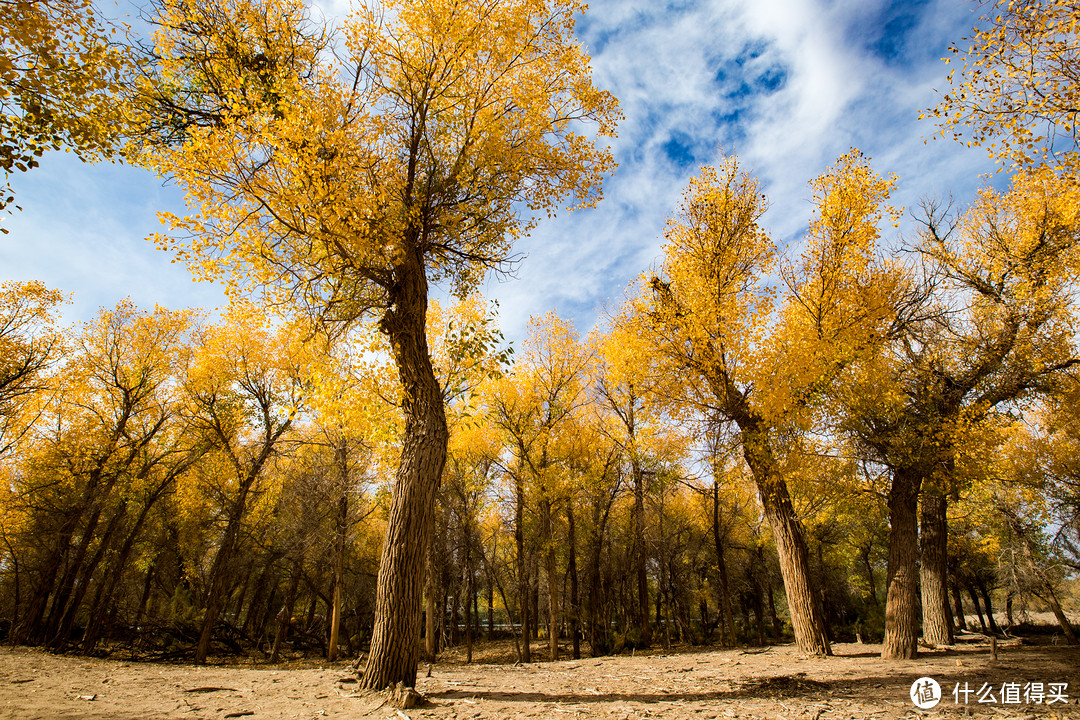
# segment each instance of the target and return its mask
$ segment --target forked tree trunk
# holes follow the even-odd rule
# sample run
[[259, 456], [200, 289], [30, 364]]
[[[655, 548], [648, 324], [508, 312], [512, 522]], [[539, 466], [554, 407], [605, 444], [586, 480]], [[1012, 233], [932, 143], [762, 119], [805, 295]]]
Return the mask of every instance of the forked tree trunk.
[[948, 595], [947, 532], [947, 497], [943, 494], [928, 492], [923, 494], [920, 518], [919, 537], [921, 552], [920, 575], [924, 642], [932, 645], [950, 645], [954, 643], [952, 618]]
[[391, 293], [391, 304], [381, 321], [381, 328], [390, 338], [402, 388], [405, 425], [401, 454], [395, 480], [377, 579], [374, 626], [369, 656], [361, 687], [381, 690], [400, 682], [409, 687], [415, 686], [420, 650], [421, 601], [424, 582], [424, 555], [433, 527], [435, 498], [445, 463], [448, 435], [442, 392], [431, 363], [426, 336], [427, 280], [419, 250], [407, 251]]
[[823, 608], [811, 574], [808, 550], [800, 524], [797, 519], [786, 484], [782, 477], [765, 432], [740, 424], [745, 459], [751, 469], [776, 545], [796, 642], [802, 652], [815, 655], [832, 655], [831, 645], [827, 634]]
[[885, 633], [881, 657], [891, 659], [911, 659], [917, 657], [918, 615], [918, 534], [917, 528], [918, 498], [922, 479], [919, 473], [909, 468], [896, 468], [888, 497], [890, 525], [887, 591], [885, 614]]

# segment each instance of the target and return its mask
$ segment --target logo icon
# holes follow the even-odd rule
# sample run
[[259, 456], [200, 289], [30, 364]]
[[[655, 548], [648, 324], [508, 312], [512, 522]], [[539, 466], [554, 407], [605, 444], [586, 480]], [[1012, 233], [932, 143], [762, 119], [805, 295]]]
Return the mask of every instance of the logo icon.
[[923, 677], [918, 679], [911, 685], [910, 694], [911, 699], [915, 706], [922, 710], [930, 709], [938, 705], [941, 699], [941, 689], [939, 683], [931, 677]]

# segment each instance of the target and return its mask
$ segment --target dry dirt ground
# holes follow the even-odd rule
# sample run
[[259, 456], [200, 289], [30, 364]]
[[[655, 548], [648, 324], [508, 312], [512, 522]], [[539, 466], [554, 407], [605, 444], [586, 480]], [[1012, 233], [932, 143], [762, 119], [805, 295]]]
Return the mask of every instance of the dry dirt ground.
[[[297, 662], [287, 665], [192, 665], [149, 663], [55, 655], [27, 648], [0, 648], [0, 718], [27, 720], [103, 719], [113, 720], [250, 718], [254, 720], [348, 718], [473, 720], [491, 718], [599, 718], [617, 720], [644, 718], [773, 718], [813, 720], [927, 718], [1080, 718], [1080, 649], [1074, 647], [1002, 643], [995, 662], [985, 642], [966, 642], [951, 648], [925, 652], [918, 660], [899, 663], [881, 661], [879, 645], [837, 644], [835, 658], [806, 658], [793, 646], [644, 654], [516, 665], [492, 661], [506, 654], [506, 646], [480, 646], [475, 664], [467, 665], [451, 652], [427, 672], [422, 665], [418, 689], [426, 698], [421, 706], [397, 711], [379, 696], [356, 692], [355, 673], [344, 663], [329, 665]], [[1002, 683], [1044, 683], [1067, 683], [1067, 702], [1051, 702], [1048, 691], [1040, 703], [1005, 703], [1001, 693]], [[937, 679], [944, 699], [932, 710], [917, 710], [909, 694], [913, 681], [924, 676]], [[952, 691], [959, 684], [972, 690], [968, 704], [957, 703]], [[995, 702], [978, 703], [977, 690], [991, 686]]]

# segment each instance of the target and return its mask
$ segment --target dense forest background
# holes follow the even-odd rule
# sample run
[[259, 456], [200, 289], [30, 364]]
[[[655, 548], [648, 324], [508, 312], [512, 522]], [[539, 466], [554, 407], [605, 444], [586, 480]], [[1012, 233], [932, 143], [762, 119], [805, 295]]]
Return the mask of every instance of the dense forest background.
[[[1074, 332], [1080, 252], [1080, 200], [1068, 79], [1040, 89], [1061, 107], [1018, 105], [1009, 84], [971, 74], [937, 111], [946, 132], [968, 132], [999, 155], [1012, 177], [1009, 185], [951, 205], [929, 201], [916, 210], [917, 235], [895, 237], [894, 180], [853, 149], [810, 183], [813, 202], [800, 244], [780, 249], [759, 222], [768, 204], [764, 187], [731, 156], [699, 171], [670, 215], [663, 255], [637, 277], [600, 327], [584, 335], [554, 313], [534, 319], [520, 348], [510, 348], [498, 330], [497, 305], [474, 292], [478, 270], [502, 263], [523, 201], [545, 209], [572, 193], [586, 206], [611, 156], [582, 149], [581, 136], [560, 135], [559, 154], [544, 145], [565, 117], [507, 145], [536, 164], [522, 171], [494, 141], [474, 158], [470, 138], [444, 168], [440, 152], [457, 140], [464, 106], [488, 139], [525, 118], [535, 101], [493, 118], [488, 104], [457, 99], [449, 110], [438, 93], [398, 101], [446, 113], [438, 137], [410, 129], [414, 162], [400, 178], [345, 187], [342, 167], [377, 168], [376, 152], [345, 157], [366, 133], [385, 132], [386, 115], [368, 126], [343, 109], [333, 135], [314, 59], [330, 43], [301, 22], [293, 45], [208, 56], [197, 82], [175, 68], [217, 15], [164, 4], [155, 66], [140, 64], [95, 36], [93, 17], [60, 3], [26, 10], [18, 36], [28, 49], [67, 32], [70, 65], [3, 75], [23, 113], [4, 117], [4, 170], [30, 170], [44, 149], [67, 144], [91, 158], [123, 151], [121, 137], [158, 153], [135, 158], [181, 183], [209, 215], [171, 219], [174, 234], [158, 240], [211, 275], [251, 265], [236, 287], [277, 281], [277, 294], [243, 295], [215, 320], [197, 310], [143, 309], [124, 301], [81, 326], [58, 326], [64, 295], [39, 283], [5, 282], [0, 290], [0, 634], [7, 641], [89, 653], [122, 650], [155, 659], [258, 653], [273, 662], [296, 652], [354, 656], [367, 649], [376, 625], [376, 588], [386, 535], [408, 521], [391, 509], [420, 412], [409, 357], [429, 358], [449, 437], [422, 552], [423, 646], [427, 656], [484, 639], [513, 638], [519, 660], [614, 653], [654, 646], [794, 642], [807, 652], [826, 655], [835, 641], [883, 641], [886, 657], [914, 657], [919, 642], [950, 645], [958, 628], [1002, 634], [1039, 612], [1052, 613], [1061, 638], [1074, 644], [1080, 564], [1080, 353]], [[966, 56], [972, 67], [1025, 81], [1002, 57], [1075, 68], [1077, 7], [1046, 1], [986, 22]], [[564, 79], [583, 119], [610, 133], [617, 110], [576, 65]], [[178, 106], [231, 71], [244, 79], [239, 94]], [[454, 281], [456, 300], [427, 301], [427, 273]], [[415, 230], [418, 264], [391, 237], [398, 224]], [[51, 86], [66, 116], [32, 112]], [[280, 16], [242, 7], [253, 33]], [[401, 277], [423, 282], [423, 300], [402, 300]], [[327, 240], [349, 231], [367, 242], [342, 251]], [[318, 148], [297, 138], [314, 124], [327, 134]], [[404, 308], [422, 311], [420, 331], [403, 324]], [[132, 97], [131, 105], [102, 105], [103, 92]], [[100, 72], [100, 82], [78, 85], [72, 72]], [[292, 266], [297, 236], [313, 243]], [[402, 88], [372, 74], [369, 88]], [[1035, 136], [1030, 117], [1057, 131]], [[543, 84], [527, 74], [513, 92]], [[414, 187], [416, 164], [430, 179]], [[281, 109], [290, 96], [304, 112]]]

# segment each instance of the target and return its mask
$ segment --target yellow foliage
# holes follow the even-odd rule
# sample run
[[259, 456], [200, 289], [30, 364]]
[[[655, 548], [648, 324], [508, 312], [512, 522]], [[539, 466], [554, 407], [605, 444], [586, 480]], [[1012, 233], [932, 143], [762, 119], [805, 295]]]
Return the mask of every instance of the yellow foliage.
[[587, 56], [572, 37], [574, 18], [584, 7], [572, 1], [425, 0], [419, 3], [398, 0], [356, 10], [341, 28], [348, 53], [342, 62], [332, 55], [330, 31], [313, 26], [306, 7], [296, 0], [230, 1], [210, 4], [165, 2], [155, 40], [160, 58], [133, 112], [154, 137], [140, 157], [149, 167], [175, 178], [186, 190], [192, 215], [162, 217], [182, 238], [158, 237], [159, 244], [177, 251], [200, 277], [227, 277], [232, 286], [275, 287], [326, 321], [352, 321], [372, 309], [390, 306], [401, 268], [420, 255], [430, 279], [448, 278], [462, 297], [474, 288], [485, 270], [504, 261], [510, 240], [531, 226], [518, 215], [522, 206], [550, 211], [569, 196], [586, 206], [598, 199], [600, 179], [614, 167], [610, 153], [573, 129], [580, 121], [595, 125], [600, 137], [611, 136], [618, 113], [613, 97], [591, 86]]
[[[94, 160], [115, 150], [122, 117], [118, 100], [121, 73], [130, 63], [122, 45], [111, 42], [91, 0], [17, 0], [4, 3], [0, 19], [0, 167], [6, 175], [35, 167], [44, 150], [72, 149], [84, 160]], [[0, 189], [0, 210], [14, 200], [9, 184]]]
[[947, 79], [953, 88], [943, 95], [941, 103], [927, 112], [937, 119], [943, 136], [986, 147], [993, 158], [1019, 167], [1047, 161], [1059, 163], [1073, 173], [1080, 168], [1080, 130], [1077, 126], [1076, 110], [1080, 95], [1075, 76], [1080, 66], [1080, 5], [1074, 0], [995, 0], [984, 5], [986, 11], [972, 35], [969, 47], [963, 50], [953, 46], [950, 51], [962, 61], [961, 68], [951, 70]]

